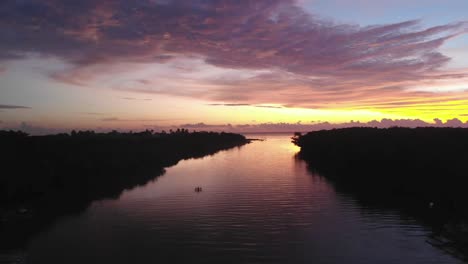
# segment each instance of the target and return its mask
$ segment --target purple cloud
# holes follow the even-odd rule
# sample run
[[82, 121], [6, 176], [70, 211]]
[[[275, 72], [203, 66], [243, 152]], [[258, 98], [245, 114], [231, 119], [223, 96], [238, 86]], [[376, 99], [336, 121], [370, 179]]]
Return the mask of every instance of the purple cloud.
[[468, 22], [459, 22], [427, 28], [423, 28], [418, 21], [407, 21], [386, 25], [363, 26], [334, 23], [308, 13], [291, 0], [221, 1], [144, 0], [138, 1], [85, 0], [81, 1], [65, 0], [21, 1], [5, 0], [0, 3], [0, 59], [20, 58], [32, 53], [58, 57], [74, 65], [74, 69], [52, 75], [58, 80], [78, 84], [86, 84], [91, 76], [109, 73], [108, 65], [123, 63], [168, 63], [178, 58], [201, 58], [205, 64], [225, 69], [248, 70], [267, 70], [271, 72], [245, 78], [229, 79], [200, 78], [195, 80], [209, 88], [203, 89], [194, 89], [188, 85], [175, 88], [171, 86], [147, 87], [153, 80], [141, 79], [135, 82], [136, 87], [121, 88], [137, 92], [165, 94], [194, 97], [214, 101], [223, 101], [227, 104], [276, 104], [291, 107], [365, 109], [373, 108], [382, 109], [417, 105], [422, 112], [424, 105], [441, 104], [453, 100], [460, 100], [460, 96], [408, 90], [420, 81], [455, 80], [466, 80], [468, 76], [465, 72], [445, 72], [441, 69], [451, 59], [439, 52], [439, 48], [451, 38], [467, 32]]
[[243, 68], [262, 68], [279, 67], [290, 72], [323, 76], [336, 75], [358, 75], [375, 73], [377, 79], [388, 78], [388, 71], [407, 72], [409, 77], [442, 66], [449, 59], [436, 51], [447, 39], [462, 33], [466, 28], [466, 23], [456, 23], [417, 30], [418, 21], [409, 21], [388, 25], [364, 27], [326, 22], [307, 13], [290, 0], [256, 1], [225, 1], [217, 0], [207, 3], [199, 1], [132, 1], [86, 0], [77, 2], [69, 0], [19, 1], [4, 0], [0, 5], [2, 53], [20, 56], [26, 52], [36, 52], [58, 56], [80, 65], [119, 60], [126, 60], [151, 62], [171, 59], [173, 54], [199, 54], [205, 57], [208, 63], [222, 67]]

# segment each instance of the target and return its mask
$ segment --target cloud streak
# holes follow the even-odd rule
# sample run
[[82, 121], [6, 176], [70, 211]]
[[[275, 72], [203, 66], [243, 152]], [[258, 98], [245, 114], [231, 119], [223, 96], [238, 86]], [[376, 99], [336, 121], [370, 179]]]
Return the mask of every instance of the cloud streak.
[[107, 117], [99, 119], [99, 121], [104, 122], [113, 122], [132, 123], [142, 123], [157, 122], [161, 122], [174, 121], [178, 119], [148, 119], [128, 118], [110, 117]]
[[232, 107], [243, 106], [250, 106], [250, 104], [240, 103], [226, 103], [222, 104], [216, 103], [212, 103], [214, 104], [208, 104], [211, 106], [228, 106]]
[[0, 109], [32, 109], [29, 107], [24, 106], [12, 105], [1, 105], [0, 103]]
[[244, 103], [213, 103], [207, 105], [214, 106], [226, 106], [231, 107], [248, 106], [260, 108], [280, 109], [284, 108], [281, 106], [261, 105], [255, 105]]
[[153, 99], [149, 98], [139, 98], [127, 97], [123, 97], [120, 99], [131, 101], [150, 101]]

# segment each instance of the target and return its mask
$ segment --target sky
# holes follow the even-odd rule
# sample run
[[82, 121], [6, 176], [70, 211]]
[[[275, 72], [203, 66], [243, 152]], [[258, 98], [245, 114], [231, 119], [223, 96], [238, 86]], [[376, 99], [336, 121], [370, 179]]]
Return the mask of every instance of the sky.
[[419, 125], [468, 126], [468, 0], [395, 0], [389, 1], [367, 0], [197, 0], [192, 1], [170, 0], [81, 0], [3, 0], [0, 4], [0, 129], [21, 129], [38, 133], [76, 129], [104, 130], [109, 129], [130, 130], [174, 128], [179, 127], [210, 130], [300, 130], [357, 125]]

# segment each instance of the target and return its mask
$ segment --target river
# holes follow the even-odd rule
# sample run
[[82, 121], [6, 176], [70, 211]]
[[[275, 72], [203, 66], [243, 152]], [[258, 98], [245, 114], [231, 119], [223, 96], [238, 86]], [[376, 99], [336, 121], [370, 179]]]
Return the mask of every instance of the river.
[[[167, 169], [166, 173], [145, 185], [124, 192], [118, 199], [97, 201], [83, 212], [59, 219], [54, 225], [40, 233], [31, 240], [26, 252], [28, 263], [80, 263], [277, 263], [361, 263], [365, 264], [406, 263], [442, 263], [446, 264], [462, 262], [427, 243], [428, 230], [409, 217], [404, 217], [396, 211], [366, 209], [351, 197], [336, 192], [326, 179], [308, 171], [305, 163], [294, 156], [300, 150], [290, 142], [290, 135], [248, 135], [250, 137], [267, 139], [198, 159], [185, 160]], [[196, 186], [203, 187], [201, 192], [194, 192]]]

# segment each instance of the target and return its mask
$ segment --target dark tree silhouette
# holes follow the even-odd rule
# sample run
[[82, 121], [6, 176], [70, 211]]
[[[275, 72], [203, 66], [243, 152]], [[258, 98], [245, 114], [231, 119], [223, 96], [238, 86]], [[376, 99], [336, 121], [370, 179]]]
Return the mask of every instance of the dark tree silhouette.
[[155, 133], [151, 130], [125, 133], [114, 131], [107, 133], [97, 133], [93, 131], [73, 131], [69, 134], [61, 134], [45, 136], [29, 136], [25, 133], [12, 131], [0, 131], [0, 157], [1, 163], [0, 184], [0, 242], [0, 248], [13, 247], [24, 244], [29, 236], [54, 220], [57, 216], [84, 209], [94, 200], [106, 198], [117, 198], [123, 190], [142, 185], [164, 173], [164, 168], [175, 164], [183, 159], [201, 157], [221, 150], [243, 145], [249, 142], [244, 136], [230, 133], [198, 132], [189, 133], [185, 128], [167, 133]]
[[460, 253], [464, 258], [468, 257], [468, 193], [466, 189], [468, 182], [468, 129], [460, 128], [401, 128], [396, 127], [387, 129], [367, 128], [351, 128], [317, 131], [293, 137], [293, 142], [302, 148], [298, 156], [307, 161], [311, 170], [316, 171], [330, 180], [341, 191], [351, 193], [366, 204], [378, 204], [398, 208], [431, 224], [437, 231], [434, 236], [449, 238], [449, 240], [438, 240], [437, 245], [454, 252]]

